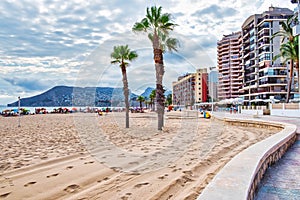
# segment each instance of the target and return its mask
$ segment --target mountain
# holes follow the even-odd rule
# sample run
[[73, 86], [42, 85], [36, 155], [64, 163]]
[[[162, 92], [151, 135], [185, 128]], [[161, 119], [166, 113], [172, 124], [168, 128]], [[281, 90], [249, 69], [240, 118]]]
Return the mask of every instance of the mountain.
[[[142, 96], [146, 98], [149, 98], [149, 96], [154, 89], [155, 91], [155, 88], [149, 87], [145, 89], [145, 91], [139, 96]], [[167, 95], [172, 94], [172, 91], [168, 90], [167, 89], [164, 93], [165, 96], [169, 96]]]
[[[100, 87], [80, 87], [60, 86], [56, 86], [41, 94], [31, 97], [25, 98], [21, 98], [20, 102], [21, 106], [34, 107], [67, 107], [76, 106], [105, 107], [109, 106], [118, 107], [124, 107], [124, 97], [122, 88]], [[134, 106], [138, 105], [136, 99], [138, 95], [131, 93], [130, 96], [130, 105]], [[140, 95], [148, 98], [150, 94], [154, 88], [149, 87]], [[18, 106], [18, 101], [6, 105], [9, 106], [14, 107]], [[165, 94], [166, 95], [171, 93], [171, 91], [166, 91]]]
[[150, 87], [146, 88], [145, 91], [139, 96], [142, 96], [146, 98], [149, 98], [149, 96], [153, 90], [156, 90], [154, 88]]
[[[77, 87], [61, 86], [57, 86], [41, 94], [32, 97], [26, 98], [21, 98], [21, 106], [35, 107], [44, 106], [56, 107], [57, 106], [97, 106], [101, 107], [112, 106], [124, 106], [124, 102], [123, 89], [121, 88], [99, 87]], [[8, 106], [19, 106], [17, 101], [7, 105]], [[130, 95], [130, 99], [138, 97], [132, 93]]]

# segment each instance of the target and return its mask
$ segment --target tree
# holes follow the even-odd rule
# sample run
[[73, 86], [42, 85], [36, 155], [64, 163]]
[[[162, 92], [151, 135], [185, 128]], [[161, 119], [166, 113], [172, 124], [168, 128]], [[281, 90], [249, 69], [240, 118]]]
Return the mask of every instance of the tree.
[[152, 43], [154, 58], [156, 74], [156, 100], [157, 104], [158, 124], [158, 130], [161, 130], [164, 125], [164, 95], [162, 82], [163, 80], [164, 72], [163, 53], [167, 50], [172, 51], [176, 51], [179, 43], [177, 39], [169, 37], [169, 33], [174, 30], [173, 29], [177, 25], [171, 22], [171, 15], [167, 13], [162, 14], [162, 7], [154, 6], [146, 9], [146, 17], [139, 22], [135, 23], [132, 30], [135, 32], [144, 32], [148, 33], [148, 37]]
[[155, 106], [155, 101], [154, 100], [156, 97], [156, 90], [152, 90], [149, 96], [151, 104], [152, 110], [154, 110]]
[[[282, 29], [279, 31], [273, 34], [272, 39], [276, 37], [282, 37], [280, 50], [280, 54], [275, 56], [273, 60], [275, 60], [281, 57], [284, 58], [284, 63], [285, 63], [290, 60], [289, 71], [290, 71], [289, 76], [289, 80], [287, 88], [287, 95], [286, 102], [288, 103], [290, 98], [291, 88], [294, 72], [294, 65], [297, 71], [298, 72], [299, 72], [299, 63], [298, 36], [293, 36], [293, 32], [292, 28], [294, 24], [296, 19], [292, 16], [288, 18], [286, 22], [282, 22], [281, 25]], [[300, 88], [300, 78], [298, 73], [298, 89], [299, 90]], [[285, 43], [283, 42], [286, 41]]]
[[129, 65], [130, 64], [126, 61], [131, 61], [135, 60], [138, 56], [138, 55], [135, 51], [131, 51], [128, 46], [129, 45], [121, 46], [114, 46], [113, 51], [111, 54], [112, 61], [110, 62], [113, 64], [121, 64], [118, 66], [120, 66], [122, 74], [123, 80], [123, 89], [125, 100], [126, 124], [126, 128], [129, 128], [129, 92], [127, 76], [126, 69]]
[[146, 101], [144, 100], [146, 99], [142, 96], [138, 96], [137, 99], [138, 102], [139, 100], [140, 106], [141, 112], [142, 110], [142, 102]]
[[147, 109], [148, 109], [148, 105], [150, 105], [150, 100], [147, 100], [149, 99], [145, 97], [145, 101], [144, 101], [146, 108]]
[[278, 59], [280, 57], [284, 58], [283, 63], [290, 61], [289, 68], [290, 71], [289, 76], [288, 86], [287, 91], [287, 96], [286, 101], [288, 104], [290, 97], [292, 81], [294, 74], [294, 62], [296, 66], [299, 65], [299, 61], [298, 57], [299, 53], [298, 48], [298, 37], [294, 37], [296, 38], [292, 41], [293, 42], [289, 41], [286, 43], [281, 45], [280, 50], [280, 54], [275, 56], [274, 59]]
[[170, 105], [168, 106], [172, 105], [172, 94], [168, 94], [166, 100], [167, 105]]

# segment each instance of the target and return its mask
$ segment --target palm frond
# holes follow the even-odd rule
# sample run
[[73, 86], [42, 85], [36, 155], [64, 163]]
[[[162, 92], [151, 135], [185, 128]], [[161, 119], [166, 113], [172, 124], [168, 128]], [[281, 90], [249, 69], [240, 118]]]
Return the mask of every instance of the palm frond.
[[[162, 13], [162, 8], [161, 6], [157, 7], [156, 6], [149, 7], [147, 7], [146, 12], [146, 17], [140, 22], [135, 23], [132, 30], [135, 32], [139, 31], [143, 31], [148, 33], [148, 37], [151, 42], [152, 42], [153, 46], [159, 46], [163, 52], [166, 50], [170, 50], [172, 51], [177, 50], [178, 44], [178, 40], [174, 39], [170, 40], [168, 40], [170, 31], [173, 31], [175, 26], [177, 26], [177, 24], [173, 23], [171, 20], [171, 14], [167, 13]], [[158, 41], [155, 39], [157, 34], [158, 38]]]
[[166, 45], [168, 49], [170, 52], [174, 51], [178, 51], [178, 49], [177, 49], [180, 45], [179, 41], [175, 38], [168, 38], [166, 42]]
[[120, 64], [120, 67], [125, 66], [129, 66], [129, 62], [126, 61], [131, 61], [137, 58], [138, 56], [138, 55], [135, 51], [131, 51], [128, 45], [121, 45], [119, 46], [114, 46], [113, 48], [113, 52], [111, 53], [111, 57], [113, 60], [112, 59], [111, 64]]

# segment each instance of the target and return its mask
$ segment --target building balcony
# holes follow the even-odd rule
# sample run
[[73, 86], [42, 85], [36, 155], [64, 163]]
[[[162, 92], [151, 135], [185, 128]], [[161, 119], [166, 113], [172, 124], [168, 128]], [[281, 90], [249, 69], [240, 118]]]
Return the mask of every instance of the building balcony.
[[249, 37], [250, 33], [249, 31], [245, 30], [243, 32], [243, 38], [242, 36], [243, 39]]
[[288, 83], [287, 82], [281, 81], [279, 82], [274, 83], [270, 82], [259, 82], [259, 87], [274, 86], [284, 86]]
[[275, 64], [271, 66], [272, 68], [281, 69], [286, 69], [286, 66], [283, 64]]
[[268, 33], [270, 29], [269, 26], [262, 26], [258, 27], [257, 35], [258, 33], [258, 35], [262, 33], [263, 32], [267, 33], [267, 31]]
[[234, 65], [230, 67], [232, 68], [231, 69], [235, 72], [238, 72], [243, 68], [239, 65]]
[[270, 41], [269, 38], [261, 38], [258, 40], [257, 47], [260, 48], [261, 48], [265, 46], [266, 45], [270, 45]]

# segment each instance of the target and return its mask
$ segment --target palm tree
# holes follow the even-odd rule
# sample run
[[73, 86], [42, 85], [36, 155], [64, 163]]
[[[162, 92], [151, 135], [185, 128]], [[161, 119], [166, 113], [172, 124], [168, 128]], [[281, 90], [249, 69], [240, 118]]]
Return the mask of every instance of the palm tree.
[[168, 106], [172, 105], [172, 94], [168, 94], [166, 100], [167, 105], [170, 105]]
[[128, 46], [128, 45], [123, 46], [123, 45], [119, 46], [114, 46], [113, 51], [111, 54], [111, 58], [114, 59], [110, 62], [113, 64], [121, 64], [118, 66], [120, 66], [123, 78], [123, 89], [125, 100], [126, 121], [126, 128], [129, 128], [129, 93], [127, 76], [126, 69], [129, 65], [130, 64], [126, 61], [132, 61], [138, 57], [138, 55], [135, 51], [131, 51]]
[[[291, 87], [293, 78], [294, 70], [294, 64], [297, 71], [298, 72], [299, 72], [299, 64], [298, 43], [298, 36], [293, 36], [293, 28], [292, 28], [295, 22], [295, 20], [294, 16], [292, 16], [288, 18], [286, 22], [282, 22], [281, 25], [282, 29], [279, 31], [273, 34], [272, 39], [276, 37], [282, 37], [282, 41], [281, 42], [283, 43], [280, 48], [280, 54], [275, 56], [273, 60], [275, 60], [281, 57], [284, 58], [284, 64], [285, 62], [290, 61], [289, 71], [290, 71], [289, 75], [289, 79], [287, 91], [287, 96], [286, 101], [288, 104], [290, 97]], [[298, 90], [300, 89], [300, 77], [298, 73]], [[282, 42], [287, 41], [286, 44]]]
[[140, 106], [141, 112], [142, 110], [142, 102], [146, 101], [144, 100], [146, 99], [142, 96], [138, 96], [137, 99], [138, 102], [139, 100]]
[[293, 41], [295, 37], [294, 35], [293, 37], [293, 32], [292, 27], [294, 23], [294, 16], [292, 16], [288, 18], [286, 22], [285, 21], [281, 22], [281, 25], [282, 29], [277, 32], [273, 34], [272, 39], [275, 37], [282, 37], [282, 42], [283, 42], [287, 39], [289, 41]]
[[146, 9], [146, 17], [141, 20], [140, 22], [136, 22], [133, 27], [133, 32], [144, 32], [148, 33], [148, 37], [152, 43], [155, 64], [156, 76], [156, 100], [157, 104], [158, 124], [158, 130], [161, 130], [164, 125], [164, 97], [163, 86], [162, 84], [164, 72], [163, 53], [167, 50], [172, 51], [177, 49], [178, 44], [178, 40], [174, 38], [169, 37], [169, 32], [173, 30], [176, 25], [171, 22], [171, 15], [167, 13], [162, 14], [162, 8], [154, 6]]
[[289, 65], [290, 63], [289, 69], [290, 69], [288, 85], [287, 92], [287, 96], [286, 100], [287, 104], [289, 102], [291, 89], [292, 82], [294, 71], [294, 62], [296, 66], [299, 65], [299, 60], [298, 41], [298, 37], [295, 37], [293, 41], [289, 41], [286, 43], [281, 45], [280, 50], [280, 54], [275, 56], [274, 58], [275, 60], [279, 58], [280, 57], [284, 58], [283, 62], [285, 63], [289, 61], [290, 61]]
[[155, 106], [155, 101], [154, 100], [156, 97], [156, 90], [152, 90], [149, 96], [151, 104], [152, 110], [154, 110]]
[[147, 98], [145, 98], [144, 104], [145, 102], [146, 109], [148, 109], [148, 105], [150, 105], [150, 100]]

